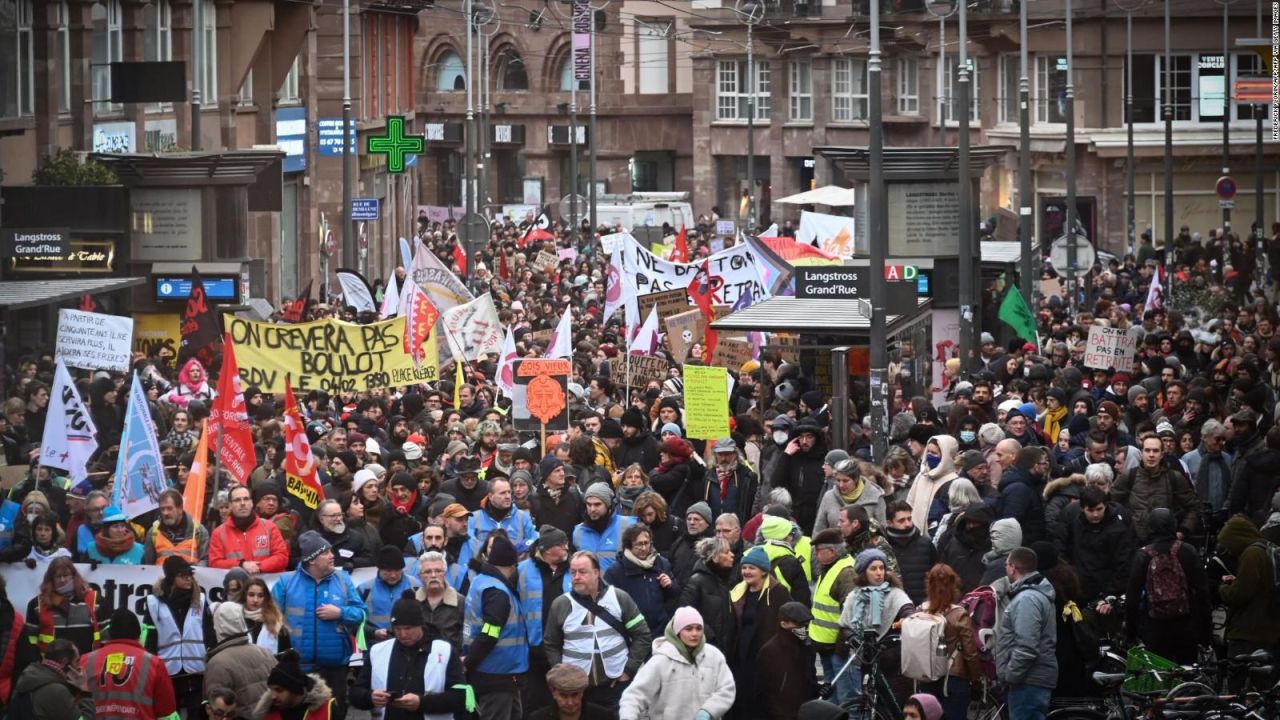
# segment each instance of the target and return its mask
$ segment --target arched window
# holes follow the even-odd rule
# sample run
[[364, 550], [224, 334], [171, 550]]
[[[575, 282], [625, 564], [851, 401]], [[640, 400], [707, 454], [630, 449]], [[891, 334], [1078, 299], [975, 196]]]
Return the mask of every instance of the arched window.
[[461, 91], [466, 90], [466, 74], [464, 65], [460, 57], [457, 53], [450, 51], [443, 54], [437, 62], [437, 90], [442, 92]]
[[524, 60], [514, 48], [508, 47], [503, 49], [495, 59], [495, 65], [496, 89], [500, 91], [529, 91], [528, 73]]
[[[561, 62], [560, 68], [558, 90], [562, 92], [571, 92], [573, 89], [573, 74], [572, 51], [565, 54]], [[590, 85], [589, 81], [583, 80], [578, 82], [578, 91], [586, 91], [590, 89]]]

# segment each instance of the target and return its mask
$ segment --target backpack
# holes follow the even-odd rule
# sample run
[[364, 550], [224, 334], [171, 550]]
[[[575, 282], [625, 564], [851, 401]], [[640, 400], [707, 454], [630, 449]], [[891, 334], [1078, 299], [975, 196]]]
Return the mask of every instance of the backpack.
[[970, 616], [974, 624], [975, 631], [990, 630], [994, 628], [998, 602], [993, 588], [989, 585], [982, 585], [969, 592], [961, 599], [960, 604]]
[[1252, 543], [1249, 547], [1261, 547], [1266, 552], [1271, 578], [1268, 586], [1270, 591], [1269, 604], [1272, 611], [1280, 613], [1280, 547], [1265, 540]]
[[1182, 541], [1175, 540], [1167, 553], [1157, 553], [1152, 545], [1143, 548], [1143, 552], [1149, 559], [1145, 588], [1148, 616], [1153, 619], [1170, 619], [1188, 616], [1191, 611], [1188, 587], [1186, 576], [1178, 556]]
[[1084, 616], [1078, 605], [1073, 601], [1067, 601], [1061, 612], [1061, 618], [1071, 633], [1071, 637], [1075, 645], [1078, 656], [1084, 660], [1087, 668], [1092, 668], [1099, 660], [1101, 653], [1101, 643], [1097, 632]]
[[948, 653], [945, 640], [946, 620], [944, 616], [923, 612], [917, 612], [904, 619], [901, 624], [900, 635], [900, 654], [901, 672], [903, 676], [919, 682], [933, 682], [947, 678], [955, 652]]

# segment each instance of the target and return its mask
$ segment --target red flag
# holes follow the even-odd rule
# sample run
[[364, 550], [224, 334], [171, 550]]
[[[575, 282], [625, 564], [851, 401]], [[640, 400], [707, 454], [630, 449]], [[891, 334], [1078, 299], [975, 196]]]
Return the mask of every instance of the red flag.
[[312, 454], [309, 441], [289, 378], [286, 374], [284, 419], [286, 454], [284, 460], [284, 468], [287, 476], [286, 491], [291, 495], [300, 499], [307, 508], [314, 510], [323, 496], [323, 490], [318, 478], [316, 462]]
[[209, 417], [210, 441], [216, 444], [218, 457], [223, 465], [240, 484], [248, 485], [250, 473], [257, 464], [253, 446], [253, 441], [232, 341], [229, 334], [224, 341], [223, 360], [218, 383], [217, 395], [212, 404]]
[[426, 294], [417, 284], [412, 282], [411, 276], [407, 276], [406, 281], [408, 290], [407, 305], [403, 310], [406, 321], [406, 330], [404, 336], [404, 352], [412, 357], [416, 364], [421, 364], [423, 357], [423, 344], [428, 340], [439, 318], [439, 311]]
[[519, 247], [523, 249], [529, 242], [542, 242], [556, 239], [554, 235], [541, 227], [534, 225], [529, 228], [527, 233], [519, 240]]
[[510, 276], [507, 257], [505, 251], [499, 251], [499, 267], [498, 269], [499, 277], [504, 280], [508, 280]]
[[715, 348], [718, 343], [718, 333], [710, 326], [715, 319], [714, 306], [714, 299], [716, 291], [723, 285], [723, 279], [711, 275], [708, 259], [703, 262], [688, 289], [689, 294], [705, 319], [704, 346], [703, 362], [709, 363]]
[[300, 295], [294, 300], [287, 304], [282, 311], [282, 318], [285, 322], [294, 323], [301, 323], [304, 317], [306, 306], [310, 298], [313, 281], [315, 279], [309, 279], [307, 285]]
[[671, 261], [676, 262], [689, 262], [689, 250], [687, 242], [687, 232], [686, 227], [682, 226], [677, 236], [673, 250], [671, 254]]
[[465, 273], [467, 256], [460, 241], [456, 241], [452, 252], [454, 260], [459, 271]]
[[82, 296], [79, 307], [80, 310], [86, 312], [97, 312], [99, 308], [95, 300], [90, 294], [87, 293]]
[[197, 522], [202, 522], [204, 517], [205, 498], [208, 472], [209, 438], [208, 418], [202, 421], [201, 434], [190, 469], [183, 494], [183, 509]]

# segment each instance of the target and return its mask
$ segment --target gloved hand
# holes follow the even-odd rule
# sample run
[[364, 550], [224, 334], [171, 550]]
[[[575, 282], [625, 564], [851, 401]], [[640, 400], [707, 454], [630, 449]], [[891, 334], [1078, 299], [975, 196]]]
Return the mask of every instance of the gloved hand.
[[700, 709], [694, 717], [694, 720], [712, 720], [712, 717], [709, 712], [704, 709]]
[[25, 559], [24, 564], [30, 569], [36, 569], [36, 561], [32, 558], [29, 557]]

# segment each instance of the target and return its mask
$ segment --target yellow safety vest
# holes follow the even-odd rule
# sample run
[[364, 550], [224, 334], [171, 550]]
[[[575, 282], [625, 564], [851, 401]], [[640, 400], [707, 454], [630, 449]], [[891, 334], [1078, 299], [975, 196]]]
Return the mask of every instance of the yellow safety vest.
[[766, 541], [763, 547], [770, 561], [774, 576], [790, 593], [791, 585], [783, 575], [780, 569], [777, 565], [777, 558], [784, 556], [796, 557], [794, 550], [785, 545], [777, 544], [771, 541]]
[[809, 637], [814, 643], [830, 645], [837, 643], [839, 632], [839, 622], [843, 604], [843, 598], [835, 598], [831, 594], [835, 581], [844, 569], [854, 567], [855, 559], [845, 555], [838, 560], [822, 575], [814, 592], [812, 603], [812, 620], [808, 627]]
[[807, 581], [811, 583], [814, 581], [812, 555], [813, 549], [811, 539], [807, 536], [801, 536], [795, 545], [794, 552], [802, 565]]

